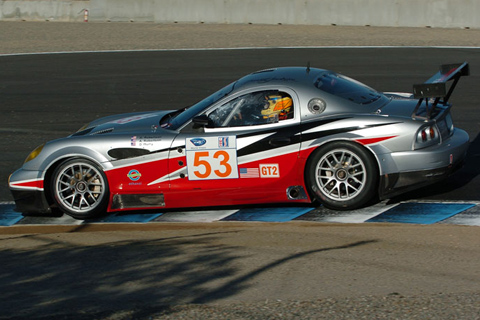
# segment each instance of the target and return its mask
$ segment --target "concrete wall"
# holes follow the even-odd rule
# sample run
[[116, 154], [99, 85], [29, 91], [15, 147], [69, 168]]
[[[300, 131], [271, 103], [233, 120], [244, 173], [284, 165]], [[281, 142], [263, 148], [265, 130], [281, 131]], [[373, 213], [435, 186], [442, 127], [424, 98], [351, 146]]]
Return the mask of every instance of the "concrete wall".
[[20, 1], [4, 0], [0, 0], [0, 20], [6, 21], [13, 20], [40, 21], [38, 20], [59, 21], [84, 21], [84, 10], [90, 6], [91, 1], [87, 0], [24, 0]]
[[300, 24], [362, 26], [366, 25], [377, 26], [433, 27], [450, 28], [480, 28], [480, 0], [475, 0], [0, 0], [0, 20], [37, 20], [84, 21], [83, 9], [89, 9], [89, 21], [128, 21], [166, 23], [178, 22], [195, 23], [240, 23], [269, 24]]

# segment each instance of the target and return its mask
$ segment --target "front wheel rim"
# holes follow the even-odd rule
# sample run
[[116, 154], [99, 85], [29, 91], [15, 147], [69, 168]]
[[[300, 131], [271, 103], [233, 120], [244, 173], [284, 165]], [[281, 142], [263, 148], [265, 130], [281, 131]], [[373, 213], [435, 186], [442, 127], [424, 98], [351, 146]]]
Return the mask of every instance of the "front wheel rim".
[[101, 204], [106, 188], [105, 181], [100, 171], [92, 165], [85, 163], [72, 163], [61, 170], [57, 176], [55, 182], [55, 191], [58, 201], [66, 208], [75, 213], [84, 213], [89, 212]]
[[317, 164], [315, 174], [315, 178], [318, 185], [324, 195], [329, 198], [336, 201], [348, 201], [353, 199], [358, 196], [365, 187], [367, 178], [367, 172], [364, 161], [354, 153], [346, 149], [336, 149], [324, 154]]

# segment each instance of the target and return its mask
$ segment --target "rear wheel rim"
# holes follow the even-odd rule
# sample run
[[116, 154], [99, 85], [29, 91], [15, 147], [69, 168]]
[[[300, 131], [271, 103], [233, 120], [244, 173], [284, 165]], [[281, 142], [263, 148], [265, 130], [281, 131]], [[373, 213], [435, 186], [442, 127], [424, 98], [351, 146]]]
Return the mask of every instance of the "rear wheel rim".
[[55, 191], [58, 201], [66, 208], [75, 213], [87, 213], [92, 211], [102, 203], [106, 190], [105, 181], [100, 171], [94, 166], [90, 164], [82, 162], [74, 162], [64, 167], [58, 174], [55, 181]]
[[346, 149], [334, 149], [323, 155], [317, 164], [315, 172], [315, 179], [322, 193], [327, 197], [336, 201], [348, 201], [353, 199], [359, 195], [366, 186], [367, 176], [367, 172], [365, 164], [359, 156], [352, 152]]

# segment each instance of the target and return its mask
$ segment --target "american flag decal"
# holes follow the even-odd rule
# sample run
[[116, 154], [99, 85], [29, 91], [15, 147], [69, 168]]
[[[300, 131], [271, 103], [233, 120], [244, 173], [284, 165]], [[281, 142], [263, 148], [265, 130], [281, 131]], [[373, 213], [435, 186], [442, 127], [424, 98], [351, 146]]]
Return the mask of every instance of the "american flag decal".
[[260, 177], [258, 168], [240, 168], [240, 178], [258, 178]]
[[227, 137], [219, 137], [218, 140], [218, 146], [221, 147], [229, 147], [229, 138]]

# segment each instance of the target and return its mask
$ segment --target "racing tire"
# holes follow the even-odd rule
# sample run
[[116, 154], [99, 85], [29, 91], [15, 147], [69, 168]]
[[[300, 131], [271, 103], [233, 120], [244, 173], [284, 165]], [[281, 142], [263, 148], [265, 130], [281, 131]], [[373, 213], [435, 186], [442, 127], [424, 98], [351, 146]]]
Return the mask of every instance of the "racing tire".
[[109, 189], [106, 176], [101, 168], [93, 162], [85, 159], [76, 158], [64, 161], [55, 170], [52, 176], [51, 183], [51, 193], [57, 205], [60, 210], [76, 219], [84, 220], [96, 217], [105, 214], [109, 198]]
[[363, 206], [374, 199], [377, 192], [379, 176], [377, 166], [373, 155], [364, 148], [356, 143], [345, 142], [334, 142], [321, 147], [314, 152], [308, 162], [306, 169], [306, 179], [307, 187], [312, 196], [326, 207], [337, 210], [352, 210]]

